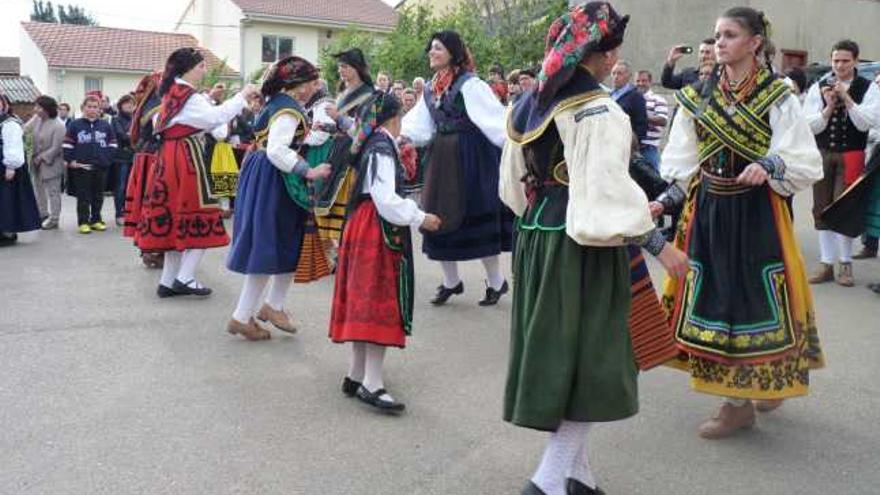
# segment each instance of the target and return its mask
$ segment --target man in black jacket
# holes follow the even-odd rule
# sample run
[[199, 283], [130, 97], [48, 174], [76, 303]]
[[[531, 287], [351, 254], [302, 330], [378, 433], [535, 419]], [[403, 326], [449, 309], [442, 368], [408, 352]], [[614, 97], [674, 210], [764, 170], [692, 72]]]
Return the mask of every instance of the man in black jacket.
[[616, 101], [629, 117], [633, 132], [639, 143], [644, 142], [647, 137], [648, 123], [646, 104], [644, 97], [633, 83], [633, 75], [631, 66], [628, 62], [621, 60], [613, 67], [611, 75], [614, 88], [611, 94], [612, 98]]
[[672, 48], [669, 52], [661, 76], [661, 83], [664, 88], [675, 90], [679, 90], [686, 86], [699, 80], [699, 67], [708, 62], [714, 62], [715, 58], [714, 49], [715, 41], [712, 37], [703, 40], [699, 47], [699, 62], [697, 67], [689, 67], [684, 69], [678, 74], [674, 73], [676, 62], [686, 54], [685, 45], [679, 45]]
[[116, 182], [113, 186], [116, 224], [120, 227], [124, 225], [124, 210], [125, 198], [128, 180], [134, 156], [134, 152], [130, 138], [130, 131], [132, 120], [132, 113], [134, 109], [134, 98], [127, 94], [120, 98], [117, 104], [118, 113], [112, 118], [112, 127], [117, 139], [118, 147], [113, 158], [113, 167], [116, 173]]

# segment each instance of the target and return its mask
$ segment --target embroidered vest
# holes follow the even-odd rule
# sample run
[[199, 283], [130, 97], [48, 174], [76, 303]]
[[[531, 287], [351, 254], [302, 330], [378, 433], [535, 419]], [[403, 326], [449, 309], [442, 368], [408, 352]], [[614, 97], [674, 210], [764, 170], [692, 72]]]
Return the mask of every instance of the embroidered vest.
[[462, 73], [440, 97], [440, 101], [436, 100], [430, 84], [425, 85], [424, 96], [426, 105], [436, 126], [437, 132], [441, 134], [453, 134], [468, 130], [479, 130], [471, 120], [467, 113], [461, 89], [466, 82], [475, 76], [471, 73]]
[[255, 139], [254, 143], [255, 149], [265, 149], [268, 139], [269, 129], [275, 119], [282, 115], [291, 115], [299, 121], [294, 138], [289, 145], [291, 148], [298, 151], [303, 146], [302, 143], [310, 127], [310, 121], [307, 116], [307, 113], [300, 103], [290, 96], [284, 93], [280, 93], [271, 98], [271, 99], [262, 110], [258, 116], [254, 128]]
[[[837, 152], [856, 151], [863, 151], [867, 145], [868, 132], [859, 131], [853, 124], [845, 107], [841, 104], [837, 106], [832, 114], [824, 131], [816, 136], [817, 146], [822, 150]], [[868, 79], [856, 75], [849, 88], [848, 93], [856, 104], [861, 104], [871, 84]], [[826, 106], [823, 98], [823, 108]]]

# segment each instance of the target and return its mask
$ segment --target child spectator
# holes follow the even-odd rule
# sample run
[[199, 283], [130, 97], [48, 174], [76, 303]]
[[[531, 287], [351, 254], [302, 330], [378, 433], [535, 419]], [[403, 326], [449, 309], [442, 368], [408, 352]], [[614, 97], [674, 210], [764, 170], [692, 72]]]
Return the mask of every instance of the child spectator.
[[117, 147], [116, 136], [109, 122], [101, 119], [102, 99], [94, 95], [89, 95], [84, 100], [81, 109], [84, 117], [75, 120], [70, 124], [64, 143], [64, 159], [68, 167], [70, 184], [77, 201], [77, 215], [80, 234], [88, 234], [94, 231], [103, 231], [107, 229], [101, 217], [101, 210], [103, 203], [103, 185]]

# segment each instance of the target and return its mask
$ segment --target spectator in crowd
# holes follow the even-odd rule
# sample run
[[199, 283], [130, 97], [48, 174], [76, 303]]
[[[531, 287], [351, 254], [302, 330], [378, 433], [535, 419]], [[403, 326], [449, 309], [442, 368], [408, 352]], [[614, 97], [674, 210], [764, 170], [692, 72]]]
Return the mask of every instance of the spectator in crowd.
[[[674, 73], [676, 62], [688, 53], [686, 45], [678, 45], [669, 51], [661, 76], [661, 83], [664, 88], [675, 90], [679, 90], [686, 86], [695, 82], [699, 79], [699, 69], [692, 67], [686, 68], [677, 74]], [[714, 65], [715, 59], [714, 48], [715, 42], [714, 38], [706, 38], [699, 46], [699, 62], [698, 67], [702, 67], [705, 62], [712, 62]]]
[[101, 216], [101, 209], [103, 205], [103, 186], [117, 146], [116, 138], [110, 123], [100, 118], [101, 114], [102, 100], [93, 94], [85, 98], [81, 108], [84, 116], [70, 123], [63, 145], [65, 161], [67, 165], [70, 182], [69, 192], [73, 192], [77, 199], [77, 213], [80, 234], [107, 230]]
[[116, 225], [122, 227], [124, 224], [125, 196], [129, 177], [134, 157], [134, 151], [129, 134], [132, 123], [132, 114], [134, 110], [134, 98], [127, 94], [120, 98], [117, 103], [118, 114], [112, 118], [112, 127], [116, 137], [118, 146], [112, 160], [112, 165], [115, 170], [114, 199]]
[[637, 75], [636, 82], [636, 87], [643, 97], [645, 101], [648, 125], [646, 138], [640, 142], [640, 151], [643, 156], [655, 169], [659, 171], [660, 156], [659, 145], [669, 118], [669, 109], [665, 98], [652, 92], [652, 76], [649, 70], [640, 70]]
[[[112, 105], [110, 99], [108, 95], [101, 95], [101, 118], [105, 118], [109, 119], [116, 115], [117, 111]], [[100, 90], [97, 94], [101, 94]]]
[[391, 79], [387, 72], [381, 71], [377, 74], [376, 81], [376, 89], [384, 93], [389, 93], [391, 85]]
[[522, 92], [521, 87], [519, 83], [520, 70], [514, 70], [509, 73], [507, 77], [508, 99], [508, 104], [515, 104], [521, 96]]
[[425, 79], [421, 77], [416, 77], [412, 83], [412, 88], [416, 95], [417, 99], [421, 99], [423, 95], [425, 86]]
[[33, 131], [33, 146], [31, 160], [36, 198], [43, 229], [49, 230], [58, 228], [61, 209], [61, 189], [64, 170], [64, 161], [62, 147], [66, 132], [66, 126], [58, 117], [58, 104], [53, 98], [44, 95], [37, 98], [34, 109], [35, 117]]
[[508, 98], [508, 89], [507, 84], [504, 78], [502, 66], [498, 65], [494, 65], [489, 71], [489, 85], [502, 104], [506, 105]]
[[218, 105], [224, 101], [224, 97], [226, 90], [225, 84], [221, 82], [216, 82], [212, 87], [207, 93], [208, 97], [209, 97], [214, 105]]
[[532, 69], [520, 69], [518, 77], [518, 81], [520, 88], [520, 93], [525, 93], [531, 90], [536, 87], [536, 72]]
[[402, 101], [402, 107], [404, 115], [410, 111], [416, 104], [418, 100], [415, 92], [412, 88], [408, 88], [403, 91]]
[[629, 117], [633, 132], [641, 144], [647, 139], [648, 122], [645, 99], [632, 82], [632, 69], [630, 63], [624, 60], [619, 60], [613, 68], [611, 73], [613, 88], [611, 95]]
[[406, 85], [405, 81], [401, 80], [395, 80], [392, 86], [391, 92], [399, 102], [402, 100], [404, 90], [406, 89]]
[[698, 78], [699, 81], [704, 82], [709, 80], [713, 72], [715, 66], [715, 62], [705, 62], [700, 65], [699, 69]]
[[785, 71], [785, 75], [789, 81], [791, 81], [790, 87], [791, 87], [794, 94], [796, 94], [802, 103], [806, 95], [807, 87], [807, 82], [806, 73], [799, 67], [792, 67]]
[[73, 119], [73, 117], [70, 112], [71, 109], [69, 103], [63, 103], [58, 104], [58, 117], [61, 122], [67, 127]]

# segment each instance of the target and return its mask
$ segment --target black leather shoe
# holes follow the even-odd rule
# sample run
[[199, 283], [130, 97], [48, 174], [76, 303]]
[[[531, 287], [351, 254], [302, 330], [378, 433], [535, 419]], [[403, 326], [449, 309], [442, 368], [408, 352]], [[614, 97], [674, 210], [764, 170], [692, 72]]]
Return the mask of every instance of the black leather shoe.
[[192, 286], [188, 284], [193, 284], [194, 280], [189, 281], [188, 283], [184, 283], [177, 279], [175, 279], [172, 289], [177, 295], [184, 295], [207, 296], [212, 293], [212, 289], [200, 285], [196, 283]]
[[10, 246], [16, 243], [18, 239], [17, 233], [5, 234], [7, 233], [0, 233], [0, 247], [5, 246]]
[[531, 481], [530, 480], [522, 491], [520, 495], [546, 495], [546, 493], [544, 492]]
[[875, 293], [880, 294], [880, 283], [876, 283], [878, 284], [874, 284], [872, 288], [871, 286], [871, 290]]
[[387, 392], [383, 387], [373, 392], [371, 392], [361, 385], [357, 391], [356, 397], [361, 401], [383, 412], [396, 414], [405, 411], [405, 405], [396, 401], [383, 399], [382, 398]]
[[447, 288], [441, 284], [438, 288], [435, 296], [430, 302], [432, 304], [437, 306], [445, 304], [451, 297], [453, 295], [459, 295], [463, 293], [464, 289], [463, 282], [458, 282], [460, 283], [453, 288]]
[[173, 289], [163, 285], [159, 283], [156, 293], [159, 298], [165, 298], [174, 297], [180, 295]]
[[505, 280], [502, 286], [499, 291], [487, 286], [485, 298], [478, 303], [481, 306], [489, 306], [496, 305], [499, 301], [502, 295], [506, 294], [509, 290], [509, 286], [507, 281]]
[[566, 490], [567, 495], [605, 495], [605, 492], [601, 490], [598, 486], [594, 489], [587, 486], [576, 479], [568, 478]]
[[341, 389], [344, 394], [348, 397], [354, 397], [362, 384], [359, 382], [353, 380], [346, 376], [343, 381]]

